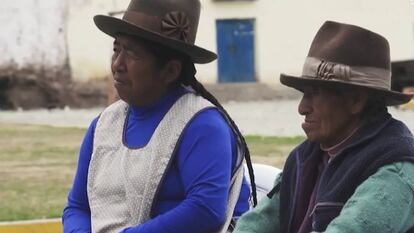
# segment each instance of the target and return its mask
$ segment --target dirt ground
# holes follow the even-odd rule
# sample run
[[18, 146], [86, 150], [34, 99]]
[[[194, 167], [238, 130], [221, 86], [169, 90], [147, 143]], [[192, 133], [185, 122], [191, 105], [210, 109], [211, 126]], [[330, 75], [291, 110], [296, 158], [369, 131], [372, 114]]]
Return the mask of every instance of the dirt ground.
[[[300, 99], [278, 99], [271, 100], [244, 102], [226, 102], [224, 106], [244, 134], [249, 135], [276, 136], [303, 136], [304, 134], [300, 126], [303, 119], [297, 112], [297, 105]], [[89, 123], [103, 110], [103, 107], [93, 107], [95, 108], [75, 109], [70, 108], [58, 109], [41, 109], [35, 110], [1, 111], [0, 118], [0, 123], [13, 123], [36, 124], [62, 126], [88, 127]], [[405, 110], [400, 108], [390, 107], [389, 110], [394, 117], [401, 120], [414, 132], [414, 110]]]
[[65, 106], [69, 106], [73, 108], [85, 108], [99, 106], [105, 106], [107, 103], [107, 84], [106, 80], [94, 80], [87, 82], [75, 82], [69, 79], [65, 80], [58, 80], [51, 78], [40, 79], [35, 75], [29, 75], [19, 76], [10, 75], [8, 76], [0, 76], [0, 109], [12, 110], [21, 109], [38, 109], [43, 108], [47, 109], [64, 108]]
[[[63, 126], [87, 127], [93, 118], [95, 118], [110, 101], [108, 95], [113, 89], [109, 88], [110, 84], [107, 80], [94, 80], [83, 83], [68, 82], [67, 86], [51, 86], [47, 89], [30, 79], [20, 83], [12, 82], [6, 83], [9, 87], [8, 92], [9, 98], [15, 97], [14, 102], [4, 100], [5, 93], [0, 90], [0, 110], [0, 122], [39, 124]], [[218, 98], [244, 133], [249, 135], [278, 136], [300, 136], [304, 134], [300, 126], [303, 119], [297, 112], [297, 107], [301, 94], [293, 89], [278, 85], [271, 85], [259, 83], [233, 83], [229, 84], [205, 84], [206, 88]], [[409, 109], [390, 107], [390, 112], [397, 118], [405, 122], [414, 133], [414, 109]], [[0, 89], [5, 86], [6, 79], [0, 79]], [[4, 103], [13, 103], [5, 107]]]
[[[103, 107], [109, 103], [113, 102], [116, 97], [115, 91], [109, 79], [96, 79], [85, 82], [76, 82], [69, 78], [59, 80], [55, 77], [50, 78], [44, 77], [40, 78], [38, 74], [12, 74], [8, 75], [0, 75], [0, 109], [11, 110], [24, 109], [24, 110], [45, 108], [46, 109], [57, 109], [66, 107], [75, 108], [80, 108]], [[234, 101], [241, 102], [296, 98], [298, 93], [290, 89], [274, 84], [270, 85], [261, 83], [226, 83], [224, 84], [205, 84], [205, 87], [219, 99], [223, 103]]]

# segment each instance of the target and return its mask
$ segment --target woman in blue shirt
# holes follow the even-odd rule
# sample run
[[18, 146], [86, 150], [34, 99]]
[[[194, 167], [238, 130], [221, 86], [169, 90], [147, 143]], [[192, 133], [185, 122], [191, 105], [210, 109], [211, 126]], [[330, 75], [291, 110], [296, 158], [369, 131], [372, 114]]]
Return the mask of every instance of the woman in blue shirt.
[[188, 0], [171, 1], [161, 0], [132, 0], [122, 19], [99, 15], [93, 18], [99, 30], [115, 38], [111, 66], [115, 87], [121, 100], [108, 107], [90, 125], [81, 147], [78, 165], [73, 186], [68, 196], [68, 202], [63, 214], [64, 232], [125, 232], [129, 233], [148, 232], [225, 232], [232, 218], [239, 216], [249, 208], [250, 189], [243, 177], [242, 160], [246, 158], [252, 185], [253, 203], [257, 203], [249, 152], [244, 139], [234, 122], [216, 99], [196, 80], [194, 63], [207, 63], [217, 59], [214, 53], [194, 45], [200, 11], [200, 1]]

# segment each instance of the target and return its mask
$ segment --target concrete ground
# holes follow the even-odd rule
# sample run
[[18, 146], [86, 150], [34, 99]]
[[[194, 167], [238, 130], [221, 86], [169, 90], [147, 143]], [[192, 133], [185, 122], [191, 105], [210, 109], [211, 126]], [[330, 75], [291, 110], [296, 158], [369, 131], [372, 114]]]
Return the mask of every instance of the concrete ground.
[[206, 89], [210, 91], [220, 102], [225, 103], [230, 101], [241, 102], [263, 101], [270, 100], [296, 99], [301, 97], [301, 93], [291, 88], [278, 84], [251, 83], [222, 83], [218, 84], [205, 84]]
[[[303, 119], [297, 112], [297, 105], [299, 102], [299, 98], [283, 99], [265, 100], [246, 102], [237, 102], [231, 101], [223, 104], [243, 133], [247, 135], [260, 135], [267, 136], [271, 135], [284, 136], [289, 136], [304, 135], [300, 125]], [[64, 126], [87, 127], [92, 119], [101, 112], [103, 108], [81, 109], [73, 109], [65, 108], [67, 109], [19, 111], [0, 111], [0, 123], [13, 123], [38, 124], [60, 126]], [[414, 132], [414, 110], [410, 109], [404, 110], [391, 107], [388, 109], [394, 117], [401, 120], [406, 123], [412, 132]]]

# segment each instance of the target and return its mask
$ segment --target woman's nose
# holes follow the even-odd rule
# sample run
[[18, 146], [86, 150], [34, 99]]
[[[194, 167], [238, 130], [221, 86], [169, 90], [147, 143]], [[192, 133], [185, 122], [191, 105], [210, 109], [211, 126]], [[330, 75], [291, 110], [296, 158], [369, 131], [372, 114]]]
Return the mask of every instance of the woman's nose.
[[112, 71], [115, 72], [121, 72], [126, 70], [125, 59], [124, 53], [121, 51], [122, 52], [115, 53], [113, 54], [112, 59]]

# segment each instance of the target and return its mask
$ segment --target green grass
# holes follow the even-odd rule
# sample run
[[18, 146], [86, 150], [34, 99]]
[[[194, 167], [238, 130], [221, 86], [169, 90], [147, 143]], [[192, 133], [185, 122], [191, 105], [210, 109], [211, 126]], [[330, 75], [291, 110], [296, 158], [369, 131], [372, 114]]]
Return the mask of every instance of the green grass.
[[59, 128], [46, 126], [18, 125], [0, 124], [0, 221], [48, 218], [60, 217], [63, 208], [66, 201], [66, 196], [72, 182], [72, 178], [76, 168], [79, 146], [83, 136], [85, 129], [72, 128]]
[[247, 143], [249, 147], [250, 153], [252, 157], [253, 162], [271, 165], [279, 168], [283, 168], [284, 163], [290, 151], [297, 145], [306, 138], [300, 136], [294, 137], [273, 137], [251, 136], [246, 136]]
[[[0, 221], [52, 218], [60, 217], [66, 201], [67, 192], [72, 184], [72, 180], [76, 170], [79, 147], [86, 129], [28, 125], [6, 124], [0, 124]], [[299, 137], [273, 137], [247, 136], [246, 140], [250, 148], [253, 162], [268, 164], [282, 168], [287, 155], [292, 148], [305, 138]]]

